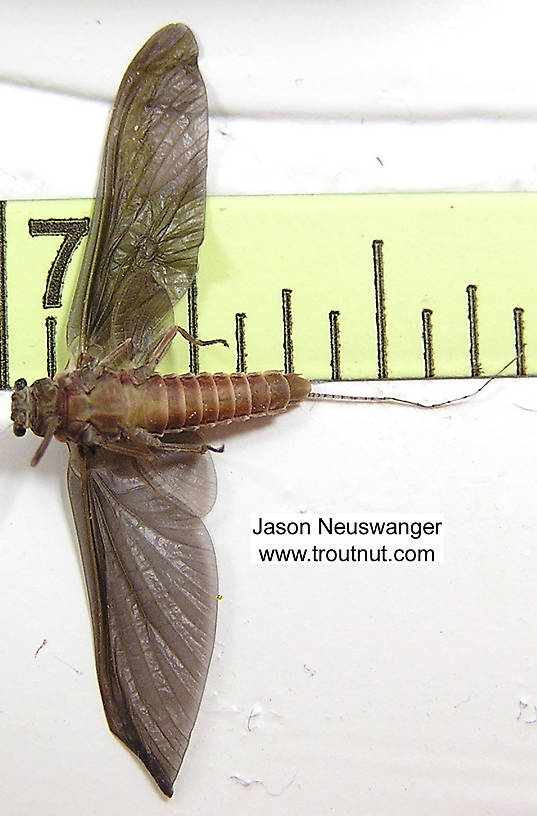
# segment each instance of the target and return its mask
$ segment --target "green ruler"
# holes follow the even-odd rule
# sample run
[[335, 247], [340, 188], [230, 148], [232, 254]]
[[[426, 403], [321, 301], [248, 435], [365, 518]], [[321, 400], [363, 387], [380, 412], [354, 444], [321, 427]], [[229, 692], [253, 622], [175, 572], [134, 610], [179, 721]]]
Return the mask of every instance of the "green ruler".
[[[231, 349], [218, 346], [192, 350], [180, 339], [159, 368], [170, 371], [294, 370], [314, 379], [383, 379], [485, 376], [494, 374], [516, 355], [517, 361], [507, 373], [520, 376], [537, 374], [537, 194], [425, 194], [216, 197], [208, 200], [206, 236], [201, 252], [197, 284], [176, 308], [176, 321], [201, 338], [227, 337]], [[92, 204], [90, 200], [6, 202], [1, 204], [0, 303], [0, 386], [6, 388], [20, 375], [31, 381], [66, 365], [65, 326], [84, 246]]]

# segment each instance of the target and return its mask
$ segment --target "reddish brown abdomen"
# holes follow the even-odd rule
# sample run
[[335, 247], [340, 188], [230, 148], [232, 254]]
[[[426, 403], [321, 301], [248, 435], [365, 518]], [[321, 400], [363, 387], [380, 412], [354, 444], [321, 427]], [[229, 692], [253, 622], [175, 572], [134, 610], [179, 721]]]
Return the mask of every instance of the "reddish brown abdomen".
[[277, 413], [285, 410], [288, 406], [305, 398], [311, 390], [310, 382], [296, 374], [284, 374], [274, 371], [253, 374], [231, 374], [167, 375], [163, 377], [166, 386], [168, 398], [168, 419], [164, 430], [181, 429]]

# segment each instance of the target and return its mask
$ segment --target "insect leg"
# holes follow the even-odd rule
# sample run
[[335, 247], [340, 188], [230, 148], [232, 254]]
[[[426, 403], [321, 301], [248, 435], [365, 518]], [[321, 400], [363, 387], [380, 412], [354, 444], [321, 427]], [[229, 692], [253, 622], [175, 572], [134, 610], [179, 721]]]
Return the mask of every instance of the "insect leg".
[[34, 467], [38, 464], [41, 459], [54, 435], [54, 433], [59, 424], [60, 420], [58, 416], [53, 416], [47, 425], [43, 440], [42, 441], [36, 451], [31, 461], [31, 466]]
[[163, 447], [170, 450], [175, 450], [203, 454], [209, 451], [215, 453], [220, 453], [224, 452], [224, 445], [214, 446], [207, 443], [201, 442], [199, 444], [193, 443], [169, 442], [164, 442], [162, 446]]
[[155, 454], [149, 446], [139, 444], [135, 441], [131, 441], [127, 439], [119, 439], [114, 441], [106, 441], [101, 444], [100, 447], [114, 453], [126, 456], [130, 456], [136, 459], [153, 459]]
[[184, 328], [176, 325], [170, 327], [161, 339], [153, 351], [145, 367], [152, 373], [164, 355], [168, 350], [176, 335], [179, 334], [191, 344], [199, 346], [206, 346], [216, 344], [222, 344], [229, 348], [228, 342], [224, 339], [201, 340], [192, 336]]
[[161, 439], [163, 448], [203, 454], [208, 451], [216, 453], [220, 453], [224, 451], [224, 445], [213, 446], [208, 443], [196, 432], [193, 433], [189, 430], [182, 431], [172, 430], [166, 430]]
[[173, 450], [203, 454], [208, 451], [215, 452], [223, 452], [223, 446], [217, 447], [206, 444], [201, 438], [197, 441], [185, 440], [184, 442], [180, 440], [180, 434], [172, 441], [165, 441], [145, 429], [136, 427], [122, 430], [122, 438], [110, 440], [102, 439], [99, 445], [111, 451], [136, 458], [147, 459], [153, 458], [156, 450]]
[[121, 343], [107, 355], [99, 361], [99, 368], [105, 368], [118, 359], [123, 356], [131, 357], [132, 351], [132, 338], [128, 338]]
[[95, 435], [93, 443], [97, 446], [112, 452], [138, 459], [150, 459], [154, 458], [155, 450], [160, 448], [162, 444], [159, 437], [154, 435], [142, 428], [130, 428], [121, 430], [121, 436], [109, 437], [99, 434]]

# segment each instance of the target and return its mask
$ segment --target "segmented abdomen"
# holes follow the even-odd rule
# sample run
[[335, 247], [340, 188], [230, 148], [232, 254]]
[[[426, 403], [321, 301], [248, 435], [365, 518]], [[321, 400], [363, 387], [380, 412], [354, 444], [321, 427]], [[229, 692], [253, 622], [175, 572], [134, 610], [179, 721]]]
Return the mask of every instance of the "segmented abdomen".
[[311, 388], [309, 381], [295, 374], [285, 374], [274, 371], [251, 374], [231, 374], [167, 375], [163, 377], [166, 386], [168, 399], [168, 418], [164, 430], [168, 430], [199, 426], [281, 412], [290, 405], [306, 397]]

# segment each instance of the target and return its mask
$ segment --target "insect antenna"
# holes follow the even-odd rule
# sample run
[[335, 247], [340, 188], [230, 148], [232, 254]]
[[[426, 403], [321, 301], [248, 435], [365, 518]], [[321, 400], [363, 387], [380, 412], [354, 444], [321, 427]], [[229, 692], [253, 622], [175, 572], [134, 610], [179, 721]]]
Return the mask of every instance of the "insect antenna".
[[362, 396], [322, 393], [320, 392], [310, 392], [306, 399], [320, 401], [324, 400], [331, 401], [357, 402], [366, 403], [382, 403], [411, 406], [426, 409], [433, 409], [463, 402], [476, 396], [503, 373], [518, 359], [514, 358], [495, 374], [489, 378], [476, 389], [471, 392], [458, 397], [453, 398], [436, 403], [425, 403], [389, 396]]

